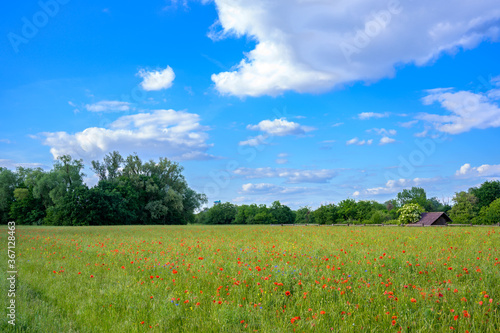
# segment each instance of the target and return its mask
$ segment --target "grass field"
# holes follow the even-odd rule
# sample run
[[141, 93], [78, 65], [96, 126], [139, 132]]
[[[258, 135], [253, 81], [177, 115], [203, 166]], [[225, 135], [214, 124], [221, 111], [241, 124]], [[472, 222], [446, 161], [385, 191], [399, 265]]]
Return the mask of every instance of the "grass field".
[[[16, 231], [16, 260], [18, 272], [16, 296], [16, 331], [41, 332], [280, 332], [306, 331], [327, 332], [449, 332], [500, 332], [500, 229], [492, 227], [478, 228], [401, 228], [226, 226], [134, 226], [112, 227], [18, 227]], [[14, 331], [7, 321], [7, 227], [2, 226], [1, 266], [3, 315], [0, 328], [2, 332]]]

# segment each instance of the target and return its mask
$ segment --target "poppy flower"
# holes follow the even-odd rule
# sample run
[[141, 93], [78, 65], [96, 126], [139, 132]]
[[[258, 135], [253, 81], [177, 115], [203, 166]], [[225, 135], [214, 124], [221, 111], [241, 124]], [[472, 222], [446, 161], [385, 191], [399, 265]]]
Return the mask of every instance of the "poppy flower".
[[290, 296], [291, 295], [290, 291], [286, 291], [285, 294], [286, 296]]

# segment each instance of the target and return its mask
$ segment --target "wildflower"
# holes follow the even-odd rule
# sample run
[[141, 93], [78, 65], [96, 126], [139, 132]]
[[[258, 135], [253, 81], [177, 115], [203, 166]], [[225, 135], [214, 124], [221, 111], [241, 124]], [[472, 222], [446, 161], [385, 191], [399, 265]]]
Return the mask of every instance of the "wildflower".
[[286, 296], [290, 296], [291, 295], [290, 291], [286, 291], [285, 294]]

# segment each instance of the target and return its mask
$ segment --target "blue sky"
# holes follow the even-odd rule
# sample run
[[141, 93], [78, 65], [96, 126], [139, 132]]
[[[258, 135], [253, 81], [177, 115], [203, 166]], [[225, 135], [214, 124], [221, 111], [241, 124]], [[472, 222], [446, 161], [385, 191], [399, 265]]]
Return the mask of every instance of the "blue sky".
[[[219, 200], [237, 203], [272, 203], [275, 199], [296, 208], [351, 198], [384, 202], [406, 187], [422, 186], [431, 197], [450, 198], [456, 192], [500, 177], [500, 155], [497, 148], [500, 137], [500, 42], [500, 8], [495, 1], [453, 1], [453, 5], [430, 1], [314, 1], [265, 0], [163, 1], [137, 2], [45, 0], [4, 3], [0, 23], [0, 77], [0, 167], [39, 166], [49, 170], [55, 157], [66, 153], [87, 163], [117, 149], [123, 156], [136, 151], [143, 159], [166, 157], [183, 164], [188, 182], [195, 190], [206, 193], [210, 201]], [[86, 182], [92, 186], [97, 180], [92, 171], [86, 168]]]

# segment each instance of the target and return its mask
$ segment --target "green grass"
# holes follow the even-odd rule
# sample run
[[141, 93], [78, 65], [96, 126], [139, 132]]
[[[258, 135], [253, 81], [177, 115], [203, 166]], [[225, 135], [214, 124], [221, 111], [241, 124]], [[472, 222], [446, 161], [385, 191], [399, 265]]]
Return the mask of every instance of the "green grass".
[[16, 297], [16, 329], [7, 323], [7, 228], [2, 226], [0, 278], [3, 282], [1, 305], [4, 310], [0, 324], [1, 332], [291, 332], [295, 331], [338, 332], [448, 332], [452, 330], [459, 332], [500, 332], [500, 228], [419, 228], [216, 226], [16, 227], [16, 258], [18, 273]]

